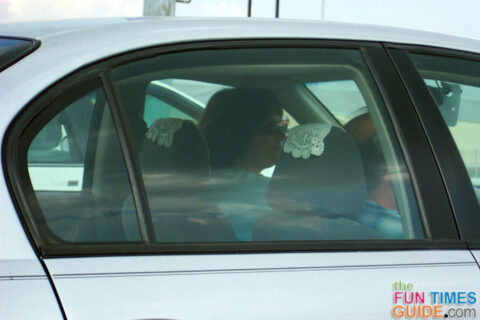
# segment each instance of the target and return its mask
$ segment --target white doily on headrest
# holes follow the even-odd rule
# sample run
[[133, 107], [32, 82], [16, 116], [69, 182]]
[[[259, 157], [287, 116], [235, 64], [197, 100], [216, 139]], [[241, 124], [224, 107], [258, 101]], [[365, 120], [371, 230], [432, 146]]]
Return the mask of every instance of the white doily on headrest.
[[184, 120], [180, 119], [172, 118], [162, 118], [156, 120], [151, 126], [146, 134], [147, 138], [160, 146], [164, 146], [167, 148], [171, 147], [173, 139], [173, 135], [178, 131], [179, 131], [183, 124]]
[[324, 140], [329, 133], [332, 126], [327, 124], [303, 124], [295, 127], [288, 131], [288, 136], [284, 146], [284, 153], [291, 153], [294, 158], [299, 158], [308, 159], [311, 155], [320, 156], [324, 150]]

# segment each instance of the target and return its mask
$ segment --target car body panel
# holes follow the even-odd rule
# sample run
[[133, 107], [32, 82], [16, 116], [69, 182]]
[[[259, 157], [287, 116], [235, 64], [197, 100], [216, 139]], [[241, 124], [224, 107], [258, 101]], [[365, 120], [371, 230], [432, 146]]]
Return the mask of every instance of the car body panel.
[[2, 302], [0, 305], [0, 312], [2, 319], [29, 319], [38, 318], [40, 314], [44, 319], [64, 319], [51, 286], [50, 282], [37, 258], [29, 259], [4, 259], [3, 256], [0, 262], [0, 299]]
[[474, 257], [479, 265], [480, 268], [480, 250], [472, 250], [472, 253]]
[[7, 186], [4, 179], [0, 183], [0, 199], [2, 206], [0, 213], [0, 301], [0, 314], [3, 319], [30, 319], [37, 318], [40, 314], [47, 319], [63, 319], [50, 282], [39, 260], [28, 239], [11, 200]]
[[0, 259], [11, 260], [21, 260], [36, 261], [37, 257], [26, 235], [14, 205], [10, 196], [10, 192], [5, 182], [5, 178], [4, 177], [0, 183], [0, 200], [2, 204], [2, 208], [0, 211], [0, 234], [2, 235], [0, 241], [0, 249], [1, 255]]
[[[426, 251], [265, 254], [221, 255], [145, 256], [63, 259], [50, 259], [46, 261], [60, 295], [69, 319], [85, 319], [89, 318], [116, 319], [288, 319], [296, 318], [311, 319], [325, 318], [344, 319], [385, 319], [390, 317], [393, 306], [394, 282], [412, 283], [415, 291], [421, 292], [457, 290], [462, 291], [474, 291], [480, 287], [480, 280], [478, 267], [467, 251], [433, 251]], [[454, 284], [446, 279], [455, 279]]]

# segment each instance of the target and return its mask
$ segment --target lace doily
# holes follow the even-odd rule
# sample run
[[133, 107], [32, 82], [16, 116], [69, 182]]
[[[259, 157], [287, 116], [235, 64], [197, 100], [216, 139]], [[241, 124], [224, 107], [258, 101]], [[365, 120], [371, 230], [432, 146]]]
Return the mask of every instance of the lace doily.
[[160, 146], [164, 146], [167, 148], [171, 147], [173, 139], [173, 135], [178, 131], [179, 131], [182, 126], [184, 121], [182, 119], [168, 118], [162, 118], [156, 120], [151, 126], [146, 134], [147, 138]]
[[320, 156], [324, 150], [324, 140], [329, 133], [332, 126], [327, 124], [304, 124], [293, 128], [288, 131], [288, 136], [284, 146], [284, 153], [290, 153], [295, 158], [299, 158], [308, 159], [311, 155]]

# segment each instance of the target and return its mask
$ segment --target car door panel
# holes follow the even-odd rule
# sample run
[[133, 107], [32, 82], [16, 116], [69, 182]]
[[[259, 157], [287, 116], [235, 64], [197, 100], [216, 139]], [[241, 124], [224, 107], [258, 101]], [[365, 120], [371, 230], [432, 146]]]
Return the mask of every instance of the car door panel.
[[11, 199], [6, 185], [0, 183], [0, 201], [2, 205], [0, 212], [0, 234], [3, 238], [0, 242], [0, 319], [37, 319], [39, 314], [44, 315], [49, 319], [64, 319], [47, 274], [35, 252], [23, 228]]
[[[480, 287], [478, 268], [468, 252], [455, 250], [422, 250], [420, 251], [266, 254], [152, 256], [61, 259], [47, 259], [46, 263], [51, 273], [69, 319], [165, 319], [316, 319], [320, 318], [349, 319], [388, 319], [392, 314], [395, 282], [412, 283], [414, 292], [425, 292], [427, 302], [432, 291], [474, 291]], [[446, 279], [455, 278], [454, 283]]]

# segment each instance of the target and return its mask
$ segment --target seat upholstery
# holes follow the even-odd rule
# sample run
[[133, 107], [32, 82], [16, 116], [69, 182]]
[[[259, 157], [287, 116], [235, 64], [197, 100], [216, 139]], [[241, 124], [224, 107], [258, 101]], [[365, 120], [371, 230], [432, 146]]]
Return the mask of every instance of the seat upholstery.
[[[290, 153], [283, 152], [278, 162], [267, 191], [267, 201], [274, 210], [264, 215], [258, 219], [254, 232], [254, 240], [261, 241], [286, 240], [302, 240], [371, 239], [379, 237], [373, 230], [354, 221], [353, 217], [356, 212], [363, 210], [366, 200], [366, 186], [361, 158], [356, 146], [351, 137], [340, 128], [332, 127], [323, 141], [324, 149], [320, 155], [311, 154], [307, 159], [300, 157], [295, 157]], [[320, 130], [325, 124], [313, 125]], [[292, 137], [288, 136], [286, 146]]]
[[[158, 119], [148, 131], [139, 153], [139, 160], [153, 222], [157, 242], [194, 242], [231, 241], [235, 240], [232, 228], [223, 216], [215, 210], [208, 200], [209, 157], [207, 148], [203, 137], [193, 122], [188, 120], [172, 119]], [[124, 226], [128, 240], [139, 240], [140, 236], [131, 198], [126, 201], [124, 208]]]

